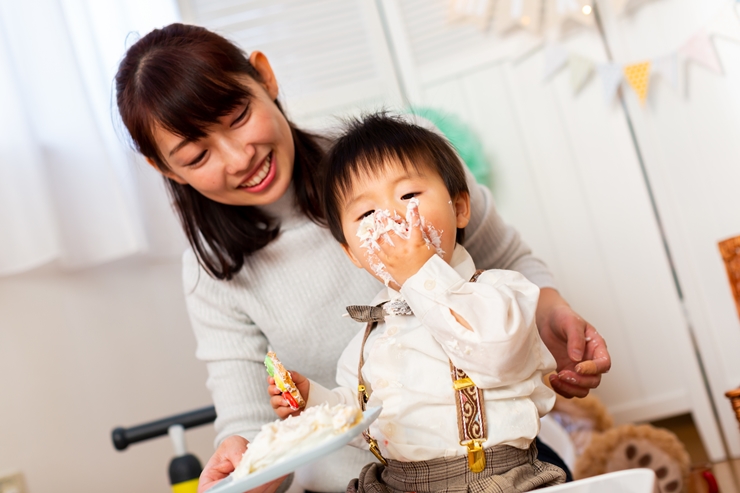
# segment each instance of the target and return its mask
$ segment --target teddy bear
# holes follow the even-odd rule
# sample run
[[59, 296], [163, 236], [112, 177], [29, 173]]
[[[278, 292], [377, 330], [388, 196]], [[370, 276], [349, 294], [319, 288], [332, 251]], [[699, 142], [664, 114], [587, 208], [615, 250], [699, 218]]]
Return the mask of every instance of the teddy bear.
[[655, 473], [660, 491], [665, 493], [696, 492], [689, 482], [690, 458], [683, 444], [673, 432], [646, 424], [639, 425], [627, 424], [614, 427], [612, 418], [601, 401], [593, 395], [589, 395], [584, 398], [566, 399], [558, 395], [551, 415], [568, 433], [574, 446], [575, 458], [573, 476], [576, 480], [610, 472], [634, 468], [651, 468]]

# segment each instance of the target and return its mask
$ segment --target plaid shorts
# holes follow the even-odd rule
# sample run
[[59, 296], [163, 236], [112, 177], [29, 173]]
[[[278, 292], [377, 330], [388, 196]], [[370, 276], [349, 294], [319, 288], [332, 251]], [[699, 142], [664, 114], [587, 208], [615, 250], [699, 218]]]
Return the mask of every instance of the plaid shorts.
[[428, 493], [434, 492], [506, 493], [523, 492], [563, 483], [565, 479], [565, 472], [556, 466], [538, 460], [536, 447], [533, 442], [529, 449], [524, 450], [502, 445], [485, 449], [486, 467], [481, 473], [472, 473], [468, 467], [468, 460], [466, 455], [422, 461], [407, 462], [388, 460], [387, 466], [377, 463], [368, 464], [362, 470], [359, 477], [350, 481], [346, 493], [401, 493], [405, 492]]

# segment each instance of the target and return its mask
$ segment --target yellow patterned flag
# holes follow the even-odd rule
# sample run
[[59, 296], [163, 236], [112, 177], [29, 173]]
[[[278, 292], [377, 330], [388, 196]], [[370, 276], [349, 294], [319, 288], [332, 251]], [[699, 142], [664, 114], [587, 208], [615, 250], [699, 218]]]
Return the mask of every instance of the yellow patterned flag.
[[638, 96], [641, 104], [644, 105], [646, 100], [648, 91], [651, 65], [651, 61], [647, 61], [630, 65], [624, 66], [624, 74], [627, 81]]

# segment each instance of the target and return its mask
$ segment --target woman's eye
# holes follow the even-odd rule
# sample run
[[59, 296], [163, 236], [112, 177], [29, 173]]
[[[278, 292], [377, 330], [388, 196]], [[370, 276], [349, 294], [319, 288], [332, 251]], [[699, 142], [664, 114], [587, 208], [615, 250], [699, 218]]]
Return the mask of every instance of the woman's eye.
[[204, 150], [193, 160], [189, 162], [186, 166], [192, 166], [196, 165], [200, 162], [202, 161], [205, 156], [207, 151], [205, 150]]
[[249, 108], [249, 105], [246, 105], [244, 109], [234, 121], [233, 120], [232, 126], [238, 123], [243, 120], [246, 116], [248, 112]]
[[404, 200], [409, 200], [415, 196], [418, 195], [418, 192], [411, 192], [413, 193], [408, 193], [402, 196], [401, 199]]

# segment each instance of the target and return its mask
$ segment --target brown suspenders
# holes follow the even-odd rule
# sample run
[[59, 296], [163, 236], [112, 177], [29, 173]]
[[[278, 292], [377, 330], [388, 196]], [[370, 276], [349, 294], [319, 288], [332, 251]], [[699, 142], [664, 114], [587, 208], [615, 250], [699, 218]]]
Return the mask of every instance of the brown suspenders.
[[[482, 444], [487, 440], [487, 434], [483, 393], [465, 373], [464, 371], [457, 368], [450, 362], [450, 366], [457, 411], [457, 416], [460, 445], [467, 447], [468, 455], [468, 465], [471, 471], [477, 473], [482, 471], [486, 464], [484, 451]], [[362, 368], [364, 364], [364, 346], [371, 332], [377, 325], [377, 320], [367, 323], [361, 347], [358, 370], [358, 399], [360, 407], [364, 412], [369, 396], [362, 375]], [[387, 462], [380, 452], [377, 442], [370, 434], [368, 430], [363, 431], [362, 435], [368, 443], [370, 450], [382, 464], [387, 465]], [[483, 270], [478, 270], [469, 282], [475, 282]]]

